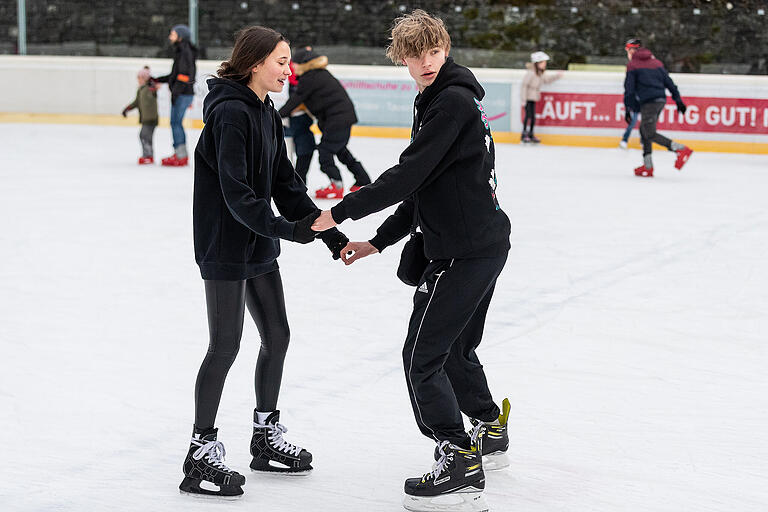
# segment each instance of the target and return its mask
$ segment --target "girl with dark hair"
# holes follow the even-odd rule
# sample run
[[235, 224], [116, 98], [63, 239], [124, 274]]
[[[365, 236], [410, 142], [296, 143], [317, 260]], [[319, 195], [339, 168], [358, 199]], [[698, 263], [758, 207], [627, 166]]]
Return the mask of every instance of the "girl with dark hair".
[[[185, 477], [179, 488], [184, 492], [230, 496], [241, 496], [245, 477], [227, 467], [223, 462], [224, 449], [214, 424], [226, 375], [238, 352], [246, 306], [258, 328], [262, 342], [255, 373], [256, 408], [254, 412], [253, 436], [250, 444], [253, 470], [290, 473], [305, 473], [311, 470], [312, 454], [282, 438], [287, 429], [280, 424], [277, 403], [289, 334], [282, 283], [276, 259], [280, 251], [279, 239], [308, 244], [316, 238], [310, 227], [320, 213], [287, 157], [281, 120], [267, 93], [281, 91], [289, 75], [290, 48], [283, 36], [272, 29], [256, 26], [244, 29], [239, 33], [230, 59], [222, 63], [215, 78], [208, 80], [209, 93], [205, 98], [203, 112], [205, 124], [195, 151], [193, 222], [195, 254], [205, 284], [210, 340], [208, 351], [199, 371], [195, 388], [195, 425], [188, 453], [183, 466]], [[336, 260], [348, 240], [342, 233], [336, 231], [322, 237]], [[200, 488], [203, 479], [219, 487], [216, 491]], [[281, 216], [274, 215], [271, 206], [273, 200]]]

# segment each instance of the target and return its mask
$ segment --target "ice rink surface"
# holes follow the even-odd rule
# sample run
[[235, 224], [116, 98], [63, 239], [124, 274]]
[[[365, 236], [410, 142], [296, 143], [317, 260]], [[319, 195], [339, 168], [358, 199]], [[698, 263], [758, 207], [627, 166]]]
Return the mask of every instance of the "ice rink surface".
[[[400, 356], [413, 291], [394, 277], [400, 245], [344, 268], [319, 241], [307, 247], [284, 242], [280, 261], [292, 333], [280, 402], [288, 439], [313, 451], [315, 472], [307, 477], [284, 478], [256, 475], [248, 470], [253, 399], [253, 371], [259, 345], [258, 331], [247, 317], [241, 350], [228, 378], [217, 423], [229, 466], [247, 475], [243, 500], [217, 504], [180, 495], [177, 488], [193, 420], [193, 384], [208, 341], [202, 281], [193, 257], [191, 225], [192, 168], [137, 167], [138, 128], [0, 124], [1, 312], [0, 425], [3, 461], [0, 465], [0, 510], [9, 511], [401, 511], [402, 480], [429, 470], [433, 444], [418, 433], [408, 402]], [[673, 154], [657, 151], [655, 179], [634, 178], [631, 170], [642, 162], [638, 150], [497, 146], [498, 197], [513, 223], [511, 254], [496, 290], [480, 351], [496, 400], [510, 397], [511, 468], [487, 474], [486, 498], [493, 512], [680, 511], [764, 512], [768, 505], [768, 157], [695, 152], [682, 173], [673, 169]], [[350, 147], [374, 176], [395, 162], [407, 140], [353, 138]], [[352, 239], [369, 239], [387, 212], [341, 226]], [[157, 157], [168, 156], [170, 130], [159, 129], [155, 137]], [[325, 184], [314, 161], [309, 182], [311, 190]]]

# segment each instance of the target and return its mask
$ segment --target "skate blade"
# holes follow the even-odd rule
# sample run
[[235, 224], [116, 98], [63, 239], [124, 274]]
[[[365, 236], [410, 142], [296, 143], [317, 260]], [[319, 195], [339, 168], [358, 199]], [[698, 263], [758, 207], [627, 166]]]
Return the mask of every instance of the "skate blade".
[[405, 495], [403, 505], [405, 509], [414, 512], [490, 512], [482, 492], [474, 488], [470, 487], [461, 491], [435, 496], [417, 496]]
[[483, 456], [483, 471], [495, 471], [503, 469], [510, 465], [508, 454], [504, 452], [496, 452]]
[[212, 483], [187, 477], [186, 476], [179, 487], [180, 493], [196, 498], [214, 500], [236, 500], [242, 498], [243, 494], [242, 486], [218, 486]]
[[266, 475], [287, 476], [307, 476], [313, 472], [313, 468], [298, 471], [276, 470], [278, 469], [273, 470], [255, 469], [251, 468], [252, 472]]
[[201, 493], [179, 490], [180, 494], [192, 497], [192, 498], [200, 500], [215, 501], [235, 501], [239, 500], [243, 498], [243, 494], [237, 495], [223, 495], [214, 493], [212, 494], [201, 494]]
[[294, 469], [293, 467], [274, 461], [265, 461], [262, 459], [253, 459], [249, 467], [254, 472], [265, 474], [295, 476], [305, 476], [311, 473], [313, 469], [312, 465], [299, 469]]

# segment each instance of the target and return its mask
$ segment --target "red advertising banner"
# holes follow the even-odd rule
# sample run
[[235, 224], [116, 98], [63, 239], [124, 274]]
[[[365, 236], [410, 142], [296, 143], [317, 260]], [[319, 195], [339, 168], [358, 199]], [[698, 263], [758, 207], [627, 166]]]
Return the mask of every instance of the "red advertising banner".
[[[659, 118], [658, 127], [662, 130], [756, 134], [768, 134], [768, 99], [713, 98], [683, 96], [687, 109], [685, 115], [679, 114], [674, 103], [669, 99]], [[541, 126], [566, 127], [611, 128], [625, 128], [623, 96], [615, 94], [563, 93], [545, 93], [536, 106], [536, 123]], [[524, 116], [524, 112], [521, 108], [521, 120]]]

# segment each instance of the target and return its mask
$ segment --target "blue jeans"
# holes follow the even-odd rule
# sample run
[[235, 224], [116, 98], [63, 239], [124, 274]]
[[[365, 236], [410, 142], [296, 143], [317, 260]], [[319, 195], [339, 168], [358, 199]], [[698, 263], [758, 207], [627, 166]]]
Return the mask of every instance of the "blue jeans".
[[628, 125], [623, 135], [622, 140], [627, 143], [631, 133], [637, 122], [639, 114], [640, 112], [636, 111], [632, 112], [631, 121]]
[[304, 114], [299, 116], [291, 116], [290, 119], [289, 127], [285, 129], [285, 135], [293, 137], [297, 156], [311, 155], [315, 149], [315, 142], [314, 135], [310, 129], [314, 121], [309, 115]]
[[186, 143], [186, 138], [182, 123], [186, 111], [193, 101], [194, 95], [180, 95], [172, 105], [171, 110], [170, 121], [174, 148], [175, 148]]

